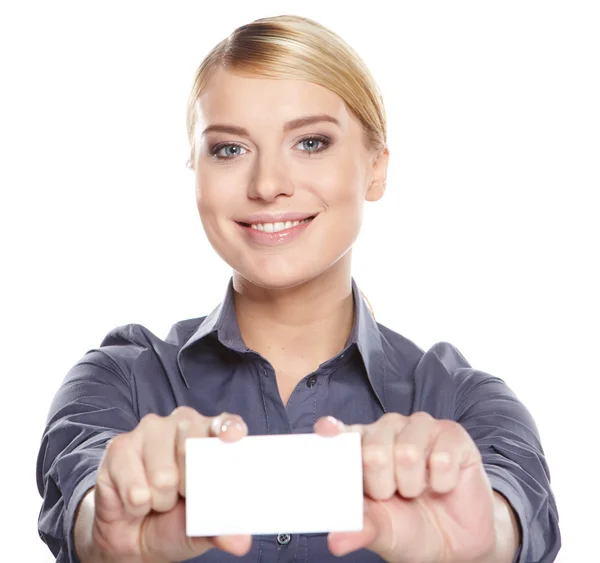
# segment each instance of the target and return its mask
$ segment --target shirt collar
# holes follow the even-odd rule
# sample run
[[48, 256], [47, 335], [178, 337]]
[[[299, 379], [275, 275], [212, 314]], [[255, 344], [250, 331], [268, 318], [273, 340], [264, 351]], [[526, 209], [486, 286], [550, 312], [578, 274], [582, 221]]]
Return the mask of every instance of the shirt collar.
[[[384, 402], [385, 390], [385, 379], [384, 354], [379, 327], [372, 314], [370, 308], [352, 277], [352, 290], [355, 307], [354, 323], [344, 351], [329, 361], [334, 363], [354, 345], [358, 348], [366, 369], [367, 375], [375, 393], [383, 409], [387, 410]], [[248, 348], [244, 344], [235, 312], [234, 299], [233, 278], [230, 278], [223, 300], [203, 321], [192, 335], [184, 344], [178, 354], [178, 360], [181, 353], [209, 334], [216, 333], [219, 341], [230, 349], [240, 352], [247, 352]]]

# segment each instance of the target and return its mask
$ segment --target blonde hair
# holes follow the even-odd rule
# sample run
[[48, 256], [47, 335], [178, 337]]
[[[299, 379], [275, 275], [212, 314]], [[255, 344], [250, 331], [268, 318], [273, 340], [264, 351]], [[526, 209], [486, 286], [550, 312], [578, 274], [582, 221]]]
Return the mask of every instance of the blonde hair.
[[370, 303], [370, 302], [364, 293], [359, 288], [359, 290], [367, 305], [374, 319], [375, 319], [375, 316], [374, 311]]
[[228, 37], [217, 44], [208, 54], [197, 69], [187, 108], [187, 129], [191, 152], [188, 166], [193, 167], [195, 151], [194, 136], [196, 116], [196, 102], [206, 84], [216, 69], [221, 68], [267, 78], [305, 80], [322, 86], [337, 94], [363, 125], [366, 149], [379, 153], [386, 145], [386, 118], [382, 95], [370, 71], [355, 51], [338, 35], [315, 21], [304, 17], [289, 15], [262, 18], [237, 28]]

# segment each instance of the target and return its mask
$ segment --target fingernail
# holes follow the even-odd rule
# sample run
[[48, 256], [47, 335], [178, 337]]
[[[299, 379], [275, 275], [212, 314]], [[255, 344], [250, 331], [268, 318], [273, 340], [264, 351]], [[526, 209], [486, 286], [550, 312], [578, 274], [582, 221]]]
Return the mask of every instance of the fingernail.
[[243, 433], [245, 429], [243, 425], [238, 421], [228, 419], [223, 422], [219, 421], [219, 419], [215, 419], [213, 422], [213, 430], [215, 434], [219, 434], [224, 433], [231, 429], [235, 429]]
[[244, 430], [244, 426], [238, 421], [235, 421], [230, 419], [226, 421], [225, 421], [221, 427], [220, 431], [225, 432], [231, 429], [235, 429], [241, 432], [245, 431]]
[[325, 417], [339, 428], [341, 429], [345, 426], [344, 425], [341, 421], [336, 418], [332, 416]]

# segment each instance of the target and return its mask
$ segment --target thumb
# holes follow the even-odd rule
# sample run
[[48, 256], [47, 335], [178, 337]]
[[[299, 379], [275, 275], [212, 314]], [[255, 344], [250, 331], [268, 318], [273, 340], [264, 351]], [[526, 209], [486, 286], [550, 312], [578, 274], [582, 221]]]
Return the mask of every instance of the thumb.
[[146, 518], [140, 531], [142, 559], [150, 561], [158, 559], [176, 562], [186, 561], [200, 556], [213, 548], [217, 548], [236, 556], [241, 556], [248, 553], [252, 545], [252, 537], [248, 535], [240, 536], [188, 536], [186, 532], [185, 505], [185, 500], [180, 498], [177, 504], [170, 512], [154, 514]]
[[223, 535], [213, 537], [209, 540], [215, 547], [239, 557], [247, 554], [250, 550], [252, 546], [252, 535]]
[[376, 519], [375, 502], [365, 496], [364, 502], [363, 529], [359, 531], [345, 532], [331, 532], [328, 536], [328, 544], [330, 552], [338, 557], [360, 549], [369, 548], [376, 540], [378, 536], [378, 527]]

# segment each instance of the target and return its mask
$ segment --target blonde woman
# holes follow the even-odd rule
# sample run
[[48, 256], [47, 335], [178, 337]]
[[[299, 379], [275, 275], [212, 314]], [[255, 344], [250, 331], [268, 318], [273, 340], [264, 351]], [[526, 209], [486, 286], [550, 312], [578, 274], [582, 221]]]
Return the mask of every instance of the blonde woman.
[[[187, 120], [198, 210], [208, 240], [233, 272], [222, 302], [209, 316], [178, 322], [163, 341], [139, 324], [116, 328], [71, 368], [53, 402], [39, 455], [37, 478], [43, 502], [38, 531], [59, 562], [160, 563], [188, 560], [214, 563], [238, 560], [246, 562], [394, 562], [552, 562], [560, 546], [557, 510], [538, 433], [529, 412], [501, 380], [471, 367], [453, 345], [441, 342], [425, 352], [408, 339], [377, 322], [351, 274], [351, 250], [360, 230], [364, 201], [377, 201], [384, 195], [389, 155], [384, 107], [375, 82], [360, 58], [340, 37], [312, 20], [288, 15], [258, 20], [237, 29], [210, 52], [198, 69], [189, 100]], [[365, 528], [360, 532], [187, 538], [184, 525], [185, 485], [183, 444], [186, 437], [215, 436], [236, 441], [247, 435], [314, 432], [324, 435], [360, 431], [364, 479]]]

